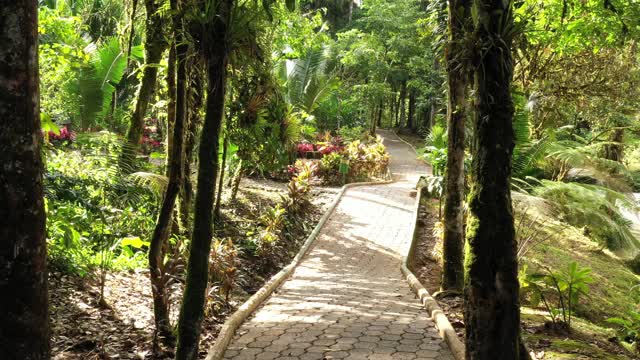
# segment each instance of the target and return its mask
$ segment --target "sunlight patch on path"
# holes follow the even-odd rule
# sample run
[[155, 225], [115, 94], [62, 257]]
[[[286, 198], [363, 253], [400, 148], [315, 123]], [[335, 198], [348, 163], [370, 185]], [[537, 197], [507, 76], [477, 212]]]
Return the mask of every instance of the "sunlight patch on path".
[[318, 237], [309, 253], [293, 274], [271, 298], [240, 328], [225, 355], [226, 359], [433, 359], [453, 359], [449, 350], [402, 276], [400, 268], [402, 258], [409, 251], [415, 194], [414, 187], [419, 177], [427, 172], [426, 166], [415, 159], [415, 153], [392, 133], [381, 131], [391, 157], [390, 166], [396, 182], [386, 185], [356, 187], [347, 191]]

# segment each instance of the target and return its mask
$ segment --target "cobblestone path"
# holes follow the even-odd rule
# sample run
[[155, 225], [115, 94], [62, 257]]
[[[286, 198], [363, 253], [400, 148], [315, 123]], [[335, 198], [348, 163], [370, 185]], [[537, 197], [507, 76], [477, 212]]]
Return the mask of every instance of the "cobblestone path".
[[381, 131], [391, 157], [391, 168], [396, 182], [385, 185], [355, 187], [348, 190], [325, 225], [308, 254], [292, 275], [250, 319], [242, 325], [225, 354], [225, 359], [430, 359], [453, 360], [451, 353], [404, 279], [400, 270], [402, 258], [409, 251], [415, 195], [412, 191], [420, 175], [428, 169], [415, 159], [415, 153], [392, 133]]

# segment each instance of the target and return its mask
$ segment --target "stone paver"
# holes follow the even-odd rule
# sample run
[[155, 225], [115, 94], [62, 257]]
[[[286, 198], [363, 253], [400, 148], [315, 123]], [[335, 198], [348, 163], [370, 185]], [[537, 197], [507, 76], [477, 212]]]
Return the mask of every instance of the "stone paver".
[[391, 157], [390, 165], [396, 182], [386, 185], [356, 187], [348, 190], [323, 228], [309, 253], [291, 276], [256, 313], [254, 317], [241, 326], [225, 355], [225, 359], [294, 359], [298, 360], [313, 359], [428, 359], [453, 360], [451, 353], [404, 279], [400, 269], [402, 258], [409, 251], [415, 194], [414, 187], [420, 175], [426, 173], [427, 167], [415, 159], [415, 153], [392, 133], [381, 131]]

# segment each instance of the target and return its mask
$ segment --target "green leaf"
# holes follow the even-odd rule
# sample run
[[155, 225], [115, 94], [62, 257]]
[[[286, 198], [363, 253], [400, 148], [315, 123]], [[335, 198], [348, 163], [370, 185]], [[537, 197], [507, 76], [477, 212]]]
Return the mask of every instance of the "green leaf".
[[58, 126], [53, 122], [51, 118], [48, 114], [44, 113], [41, 113], [40, 117], [41, 121], [41, 127], [44, 132], [47, 133], [51, 131], [58, 135], [60, 134], [60, 130]]
[[121, 247], [130, 246], [136, 249], [140, 249], [144, 246], [149, 246], [150, 242], [143, 241], [138, 237], [126, 237], [121, 240], [120, 245]]

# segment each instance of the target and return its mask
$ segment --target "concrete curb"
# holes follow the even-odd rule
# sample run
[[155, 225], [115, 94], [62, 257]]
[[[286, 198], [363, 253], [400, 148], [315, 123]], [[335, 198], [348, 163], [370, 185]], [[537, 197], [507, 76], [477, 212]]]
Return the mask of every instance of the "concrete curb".
[[309, 250], [323, 227], [333, 213], [335, 209], [348, 189], [359, 186], [374, 185], [380, 185], [393, 183], [393, 179], [379, 182], [367, 182], [353, 183], [344, 185], [338, 195], [329, 208], [324, 214], [297, 254], [290, 263], [274, 276], [259, 290], [245, 302], [226, 320], [221, 329], [215, 342], [209, 349], [206, 360], [221, 360], [230, 343], [232, 341], [236, 331], [253, 312], [290, 276]]
[[415, 251], [417, 235], [417, 225], [419, 214], [419, 208], [422, 197], [422, 191], [419, 189], [417, 193], [414, 210], [415, 214], [412, 226], [412, 232], [413, 236], [408, 255], [403, 258], [401, 269], [405, 277], [411, 288], [418, 297], [426, 310], [429, 314], [434, 322], [440, 334], [445, 340], [456, 360], [465, 360], [465, 349], [464, 345], [460, 340], [445, 314], [439, 306], [437, 302], [428, 292], [409, 268], [411, 260]]

